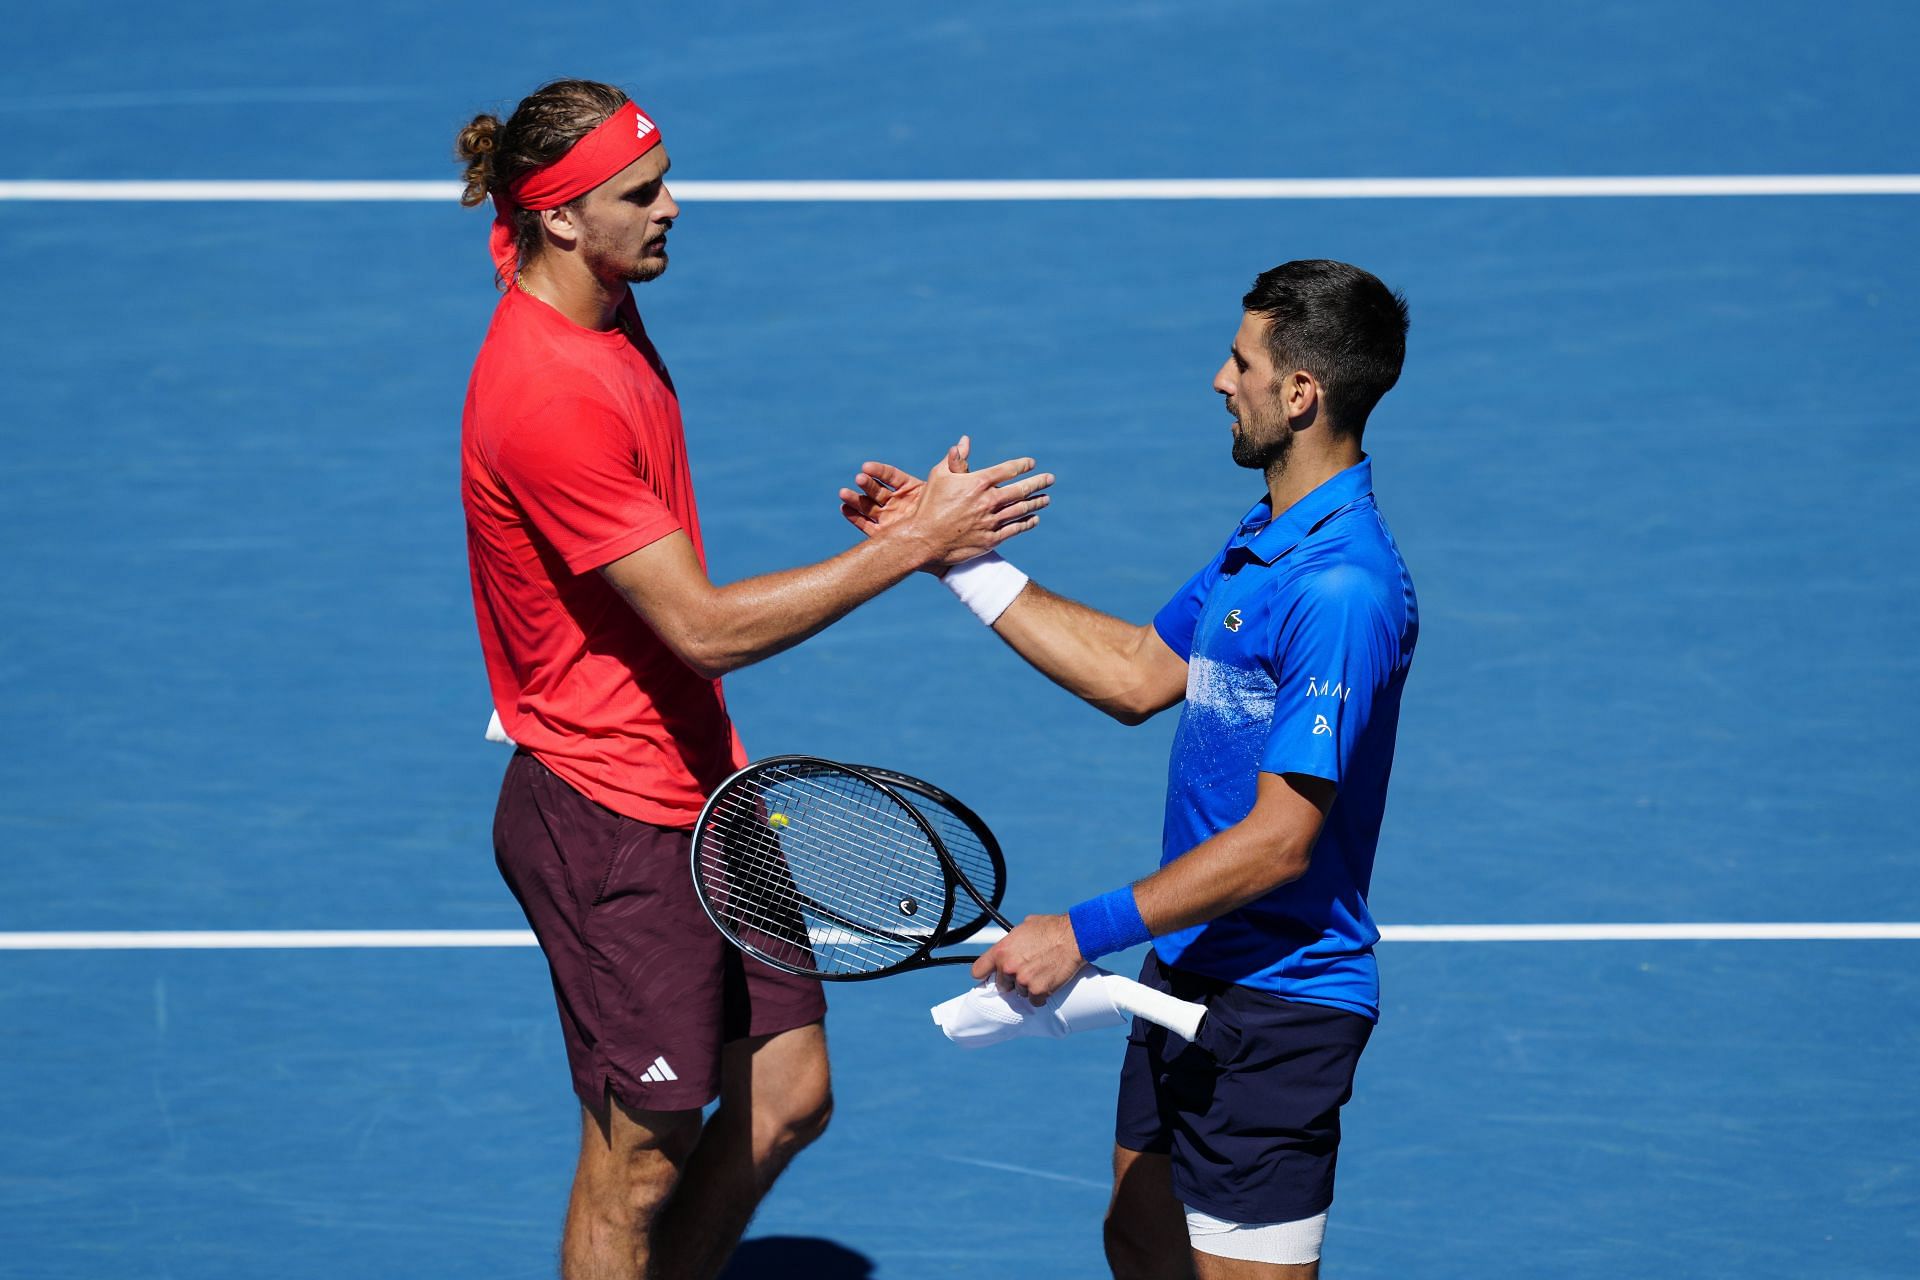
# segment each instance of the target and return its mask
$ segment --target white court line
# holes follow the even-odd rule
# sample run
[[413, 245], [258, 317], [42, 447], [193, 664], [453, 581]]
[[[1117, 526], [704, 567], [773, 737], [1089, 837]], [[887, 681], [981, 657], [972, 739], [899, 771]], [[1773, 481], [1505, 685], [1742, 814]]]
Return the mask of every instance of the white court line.
[[[1920, 195], [1920, 174], [1867, 174], [1863, 175], [1694, 175], [1583, 177], [998, 180], [688, 181], [673, 184], [676, 197], [693, 202], [880, 202], [1353, 199]], [[462, 185], [452, 181], [260, 180], [116, 180], [110, 181], [0, 180], [0, 201], [335, 202], [456, 201]]]
[[1091, 1187], [1104, 1191], [1109, 1189], [1110, 1183], [1047, 1171], [1009, 1163], [937, 1153], [941, 1159], [987, 1169], [1024, 1175], [1049, 1180]]
[[1400, 942], [1675, 941], [1810, 940], [1920, 940], [1920, 922], [1792, 923], [1743, 923], [1468, 925], [1403, 925], [1382, 927], [1383, 940]]
[[[527, 930], [299, 930], [291, 931], [192, 931], [0, 932], [0, 951], [109, 950], [498, 948], [535, 946], [533, 935]], [[1388, 925], [1382, 929], [1383, 940], [1390, 942], [1557, 942], [1810, 940], [1920, 940], [1920, 922], [1753, 923]], [[967, 941], [987, 944], [1005, 934], [990, 925]]]
[[0, 950], [154, 950], [447, 948], [530, 947], [537, 944], [529, 930], [254, 930], [234, 931], [0, 932]]

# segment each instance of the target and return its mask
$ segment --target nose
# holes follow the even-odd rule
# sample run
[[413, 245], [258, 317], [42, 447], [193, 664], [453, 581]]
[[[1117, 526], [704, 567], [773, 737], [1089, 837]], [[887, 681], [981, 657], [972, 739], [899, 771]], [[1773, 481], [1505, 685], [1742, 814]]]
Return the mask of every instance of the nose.
[[680, 210], [669, 189], [663, 185], [661, 193], [661, 203], [656, 210], [656, 218], [661, 221], [670, 222], [678, 218]]
[[1224, 396], [1232, 396], [1238, 387], [1233, 379], [1234, 370], [1232, 358], [1225, 360], [1217, 371], [1211, 388]]

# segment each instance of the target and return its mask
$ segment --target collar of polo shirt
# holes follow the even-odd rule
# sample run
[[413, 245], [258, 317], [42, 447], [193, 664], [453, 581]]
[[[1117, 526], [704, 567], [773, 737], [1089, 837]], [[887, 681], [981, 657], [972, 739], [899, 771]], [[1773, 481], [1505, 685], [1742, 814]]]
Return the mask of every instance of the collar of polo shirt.
[[1300, 499], [1277, 517], [1272, 515], [1268, 497], [1259, 499], [1242, 520], [1231, 544], [1270, 566], [1296, 547], [1320, 525], [1340, 510], [1372, 493], [1370, 457], [1364, 455], [1357, 464], [1338, 473]]

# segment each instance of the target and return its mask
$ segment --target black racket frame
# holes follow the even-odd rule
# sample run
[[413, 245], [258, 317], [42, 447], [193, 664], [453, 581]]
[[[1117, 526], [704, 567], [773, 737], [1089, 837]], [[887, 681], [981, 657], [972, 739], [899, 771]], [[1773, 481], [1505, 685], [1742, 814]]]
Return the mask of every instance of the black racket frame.
[[[931, 956], [934, 949], [962, 941], [990, 922], [1009, 929], [1013, 926], [998, 910], [1005, 891], [1006, 865], [999, 844], [978, 814], [943, 790], [923, 780], [890, 769], [856, 765], [805, 754], [785, 754], [757, 760], [732, 774], [715, 789], [704, 805], [694, 831], [690, 852], [690, 867], [696, 895], [705, 914], [728, 942], [777, 970], [821, 981], [867, 981], [915, 969], [974, 962], [976, 955]], [[916, 942], [916, 950], [887, 967], [859, 973], [826, 973], [798, 966], [768, 955], [732, 932], [710, 899], [701, 864], [713, 809], [747, 780], [760, 773], [793, 766], [817, 766], [854, 775], [897, 803], [926, 838], [945, 872], [946, 892], [939, 923], [921, 941], [904, 935], [885, 935]], [[984, 895], [963, 871], [931, 823], [902, 791], [913, 792], [950, 809], [979, 839], [995, 870], [994, 893]], [[969, 922], [964, 930], [948, 929], [959, 890], [981, 907], [983, 917]], [[874, 930], [838, 918], [830, 908], [811, 903], [821, 917], [860, 933], [875, 935]]]
[[[978, 903], [984, 903], [982, 911], [972, 919], [945, 929], [943, 945], [964, 941], [991, 922], [1009, 928], [1005, 919], [997, 914], [1002, 905], [1007, 886], [1007, 866], [999, 843], [984, 821], [975, 811], [944, 790], [922, 779], [880, 766], [846, 765], [897, 791], [913, 794], [904, 797], [921, 818], [927, 817], [912, 800], [912, 795], [918, 795], [947, 810], [967, 828], [979, 842], [992, 867], [992, 886], [984, 895], [980, 885], [958, 865], [958, 859], [950, 856], [950, 861], [959, 871], [959, 880], [974, 891], [970, 896]], [[941, 839], [938, 847], [951, 856], [951, 851]]]

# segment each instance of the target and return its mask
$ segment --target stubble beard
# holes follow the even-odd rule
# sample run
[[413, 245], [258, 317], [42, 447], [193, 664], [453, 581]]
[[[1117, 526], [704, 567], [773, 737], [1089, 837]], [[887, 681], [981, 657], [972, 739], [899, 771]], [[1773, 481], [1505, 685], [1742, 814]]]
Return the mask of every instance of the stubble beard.
[[651, 256], [633, 257], [630, 250], [600, 242], [596, 239], [583, 245], [587, 267], [601, 281], [640, 284], [659, 278], [667, 268], [669, 259], [663, 254], [657, 253]]
[[1293, 442], [1294, 434], [1284, 418], [1280, 417], [1277, 421], [1239, 421], [1239, 429], [1233, 436], [1232, 457], [1234, 462], [1244, 468], [1270, 472], [1277, 467], [1283, 467]]
[[637, 264], [630, 267], [624, 276], [627, 282], [635, 284], [645, 283], [659, 278], [667, 269], [668, 261], [665, 255], [642, 258]]

